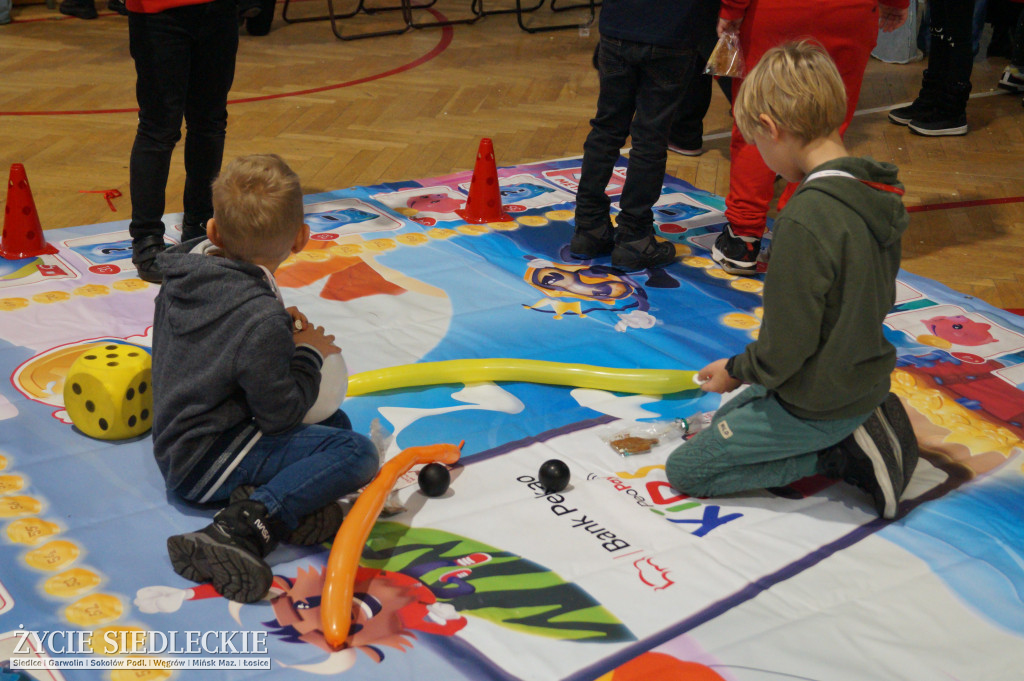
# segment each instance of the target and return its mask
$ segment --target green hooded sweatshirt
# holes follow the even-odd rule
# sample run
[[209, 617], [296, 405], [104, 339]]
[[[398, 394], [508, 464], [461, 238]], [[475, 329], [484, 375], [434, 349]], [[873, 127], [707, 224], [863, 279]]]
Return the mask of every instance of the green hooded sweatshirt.
[[895, 365], [895, 349], [883, 335], [882, 322], [895, 303], [895, 279], [900, 266], [901, 236], [910, 221], [901, 200], [902, 189], [895, 166], [865, 158], [845, 157], [821, 164], [807, 176], [823, 171], [842, 171], [853, 176], [825, 176], [803, 181], [774, 223], [770, 266], [765, 278], [763, 322], [757, 339], [728, 361], [727, 369], [732, 377], [774, 390], [783, 405], [795, 416], [807, 419], [842, 419], [868, 413], [885, 399], [890, 387], [890, 375]]

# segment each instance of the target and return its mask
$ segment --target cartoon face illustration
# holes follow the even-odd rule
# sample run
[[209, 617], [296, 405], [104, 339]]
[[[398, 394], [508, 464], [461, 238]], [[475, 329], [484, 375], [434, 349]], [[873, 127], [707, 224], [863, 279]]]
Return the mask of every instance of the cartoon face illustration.
[[[436, 596], [417, 579], [401, 573], [362, 567], [356, 571], [351, 624], [345, 647], [360, 648], [379, 662], [385, 656], [378, 646], [386, 646], [399, 650], [411, 649], [416, 630], [450, 636], [466, 625], [466, 619], [458, 615], [447, 617], [436, 615]], [[274, 585], [282, 592], [271, 600], [275, 620], [263, 623], [276, 635], [287, 641], [310, 643], [329, 653], [335, 652], [326, 639], [321, 628], [320, 602], [324, 584], [324, 571], [315, 567], [298, 570], [294, 580], [275, 576]]]
[[103, 243], [99, 243], [82, 246], [72, 246], [72, 250], [93, 263], [102, 264], [130, 258], [132, 254], [131, 238], [119, 241]]
[[931, 334], [954, 344], [968, 346], [977, 346], [997, 341], [989, 331], [990, 325], [974, 321], [963, 315], [937, 316], [922, 321]]
[[550, 296], [570, 297], [611, 303], [634, 295], [636, 289], [619, 275], [588, 266], [556, 265], [550, 263], [546, 266], [528, 269], [526, 279], [531, 285]]
[[524, 201], [548, 193], [554, 192], [553, 188], [545, 186], [525, 183], [507, 185], [500, 188], [500, 193], [503, 199], [514, 201]]
[[708, 209], [701, 208], [685, 203], [678, 202], [672, 204], [657, 206], [657, 205], [652, 208], [655, 215], [655, 219], [659, 221], [681, 221], [710, 212]]
[[464, 200], [451, 197], [443, 193], [432, 193], [411, 197], [407, 202], [407, 206], [420, 212], [445, 213], [451, 213], [463, 206], [465, 202]]
[[344, 208], [337, 210], [306, 215], [305, 219], [311, 231], [315, 233], [320, 233], [329, 231], [345, 225], [357, 224], [375, 219], [378, 215], [355, 208]]

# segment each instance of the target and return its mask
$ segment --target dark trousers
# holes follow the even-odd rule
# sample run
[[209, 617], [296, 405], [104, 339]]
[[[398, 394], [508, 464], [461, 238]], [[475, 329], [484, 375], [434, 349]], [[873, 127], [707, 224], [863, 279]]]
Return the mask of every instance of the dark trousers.
[[653, 214], [651, 208], [661, 195], [666, 165], [668, 135], [678, 103], [695, 72], [698, 59], [695, 51], [682, 48], [665, 48], [647, 44], [602, 37], [598, 57], [600, 87], [596, 115], [591, 121], [591, 130], [585, 142], [581, 173], [577, 196], [576, 227], [584, 229], [598, 226], [609, 218], [610, 200], [605, 192], [616, 162], [628, 135], [632, 138], [626, 177], [620, 200], [618, 240], [635, 240], [653, 233]]
[[134, 239], [163, 234], [166, 187], [173, 150], [181, 135], [182, 119], [187, 124], [184, 157], [186, 176], [183, 199], [186, 224], [199, 224], [212, 217], [211, 183], [219, 172], [223, 155], [227, 118], [227, 97], [233, 80], [238, 40], [237, 0], [216, 0], [208, 3], [174, 8], [154, 14], [129, 13], [129, 44], [137, 75], [136, 94], [139, 107], [139, 122], [130, 160], [130, 190], [132, 206], [131, 234]]
[[928, 59], [928, 70], [947, 84], [969, 83], [973, 65], [972, 26], [974, 7], [974, 0], [931, 0], [928, 4], [930, 15], [930, 43]]

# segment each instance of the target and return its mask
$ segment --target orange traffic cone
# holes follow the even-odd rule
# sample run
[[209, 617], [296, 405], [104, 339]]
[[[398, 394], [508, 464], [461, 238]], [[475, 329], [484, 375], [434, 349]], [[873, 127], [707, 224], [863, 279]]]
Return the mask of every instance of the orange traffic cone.
[[0, 238], [0, 256], [9, 260], [14, 260], [32, 257], [44, 254], [56, 254], [58, 249], [46, 243], [23, 165], [16, 163], [11, 166], [6, 200], [2, 238]]
[[465, 207], [454, 211], [468, 223], [479, 224], [491, 222], [507, 222], [513, 219], [503, 211], [492, 140], [484, 137], [480, 142], [468, 197]]

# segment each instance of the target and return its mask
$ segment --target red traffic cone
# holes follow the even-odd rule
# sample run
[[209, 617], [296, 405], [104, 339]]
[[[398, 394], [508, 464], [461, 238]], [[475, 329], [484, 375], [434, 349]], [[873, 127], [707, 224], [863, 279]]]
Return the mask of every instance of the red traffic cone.
[[468, 223], [479, 224], [491, 222], [507, 222], [513, 219], [503, 211], [492, 140], [484, 137], [480, 142], [471, 182], [469, 195], [464, 208], [454, 211]]
[[23, 165], [16, 163], [11, 166], [6, 200], [2, 238], [0, 238], [0, 256], [9, 260], [14, 260], [32, 257], [44, 254], [56, 254], [58, 249], [46, 243]]

